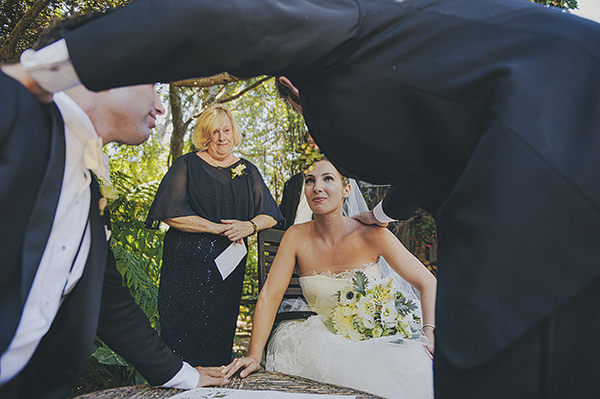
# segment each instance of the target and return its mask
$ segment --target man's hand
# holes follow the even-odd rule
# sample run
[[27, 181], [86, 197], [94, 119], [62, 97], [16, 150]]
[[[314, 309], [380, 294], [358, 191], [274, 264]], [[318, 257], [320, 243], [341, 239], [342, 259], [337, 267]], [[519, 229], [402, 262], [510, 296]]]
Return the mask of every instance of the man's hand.
[[378, 221], [375, 217], [372, 211], [365, 211], [353, 216], [353, 218], [367, 225], [376, 225], [382, 227], [387, 227], [388, 223], [383, 223]]
[[200, 377], [198, 381], [197, 387], [214, 386], [220, 386], [224, 385], [228, 383], [228, 378], [223, 376], [223, 374], [221, 371], [224, 367], [203, 367], [199, 366], [194, 368], [198, 371]]
[[40, 86], [23, 67], [20, 63], [16, 64], [4, 65], [0, 66], [1, 70], [7, 75], [21, 83], [34, 97], [40, 103], [52, 103], [53, 94], [47, 91]]

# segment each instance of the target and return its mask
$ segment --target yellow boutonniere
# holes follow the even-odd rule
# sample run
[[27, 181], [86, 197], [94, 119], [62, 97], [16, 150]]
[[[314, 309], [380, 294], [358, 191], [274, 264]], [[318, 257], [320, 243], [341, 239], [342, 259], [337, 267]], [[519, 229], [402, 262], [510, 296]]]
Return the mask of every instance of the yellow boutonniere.
[[105, 207], [114, 201], [119, 198], [119, 193], [113, 186], [104, 184], [100, 186], [100, 192], [102, 196], [99, 201], [99, 207], [100, 215], [103, 216]]
[[245, 175], [245, 172], [246, 166], [244, 163], [240, 163], [239, 165], [232, 169], [231, 168], [231, 173], [232, 179], [236, 178], [236, 177]]

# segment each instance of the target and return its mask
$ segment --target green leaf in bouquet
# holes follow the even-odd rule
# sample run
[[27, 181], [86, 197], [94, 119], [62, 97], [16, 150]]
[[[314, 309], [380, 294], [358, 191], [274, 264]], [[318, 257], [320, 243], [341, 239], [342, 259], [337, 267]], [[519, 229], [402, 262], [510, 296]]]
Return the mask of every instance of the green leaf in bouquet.
[[414, 302], [408, 299], [402, 294], [399, 292], [396, 293], [395, 304], [396, 308], [401, 315], [406, 316], [416, 311], [418, 307]]
[[366, 293], [368, 286], [368, 279], [366, 275], [361, 271], [357, 271], [354, 275], [353, 280], [353, 284], [357, 292], [361, 293], [362, 295], [366, 295]]

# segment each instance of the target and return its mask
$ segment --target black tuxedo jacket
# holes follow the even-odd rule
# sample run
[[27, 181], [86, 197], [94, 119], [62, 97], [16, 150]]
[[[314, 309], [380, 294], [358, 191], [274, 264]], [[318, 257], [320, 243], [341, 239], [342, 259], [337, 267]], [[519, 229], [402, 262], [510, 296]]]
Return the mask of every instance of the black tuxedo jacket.
[[406, 197], [435, 215], [439, 234], [439, 276], [437, 311], [437, 344], [454, 364], [465, 368], [483, 363], [516, 339], [598, 276], [600, 221], [600, 169], [595, 166], [600, 149], [600, 25], [522, 0], [224, 0], [220, 1], [182, 0], [140, 0], [65, 36], [75, 68], [83, 82], [91, 89], [209, 75], [225, 70], [234, 75], [281, 74], [289, 77], [301, 91], [304, 115], [312, 136], [331, 160], [356, 177], [375, 183], [392, 183]]
[[[162, 343], [144, 315], [122, 283], [122, 278], [107, 244], [103, 221], [98, 211], [99, 189], [93, 182], [90, 215], [92, 241], [90, 252], [82, 278], [64, 301], [49, 331], [44, 337], [26, 368], [12, 380], [0, 388], [0, 398], [65, 398], [70, 394], [92, 349], [96, 334], [110, 346], [134, 364], [151, 383], [162, 384], [174, 376], [181, 366], [181, 361]], [[12, 340], [49, 234], [58, 200], [63, 176], [65, 157], [64, 126], [59, 112], [54, 104], [39, 105], [24, 87], [0, 72], [0, 218], [2, 225], [0, 236], [1, 271], [0, 290], [0, 353], [4, 352]]]
[[284, 217], [283, 228], [285, 230], [292, 226], [296, 217], [298, 207], [302, 193], [303, 181], [303, 173], [297, 173], [284, 183], [282, 198], [279, 208]]

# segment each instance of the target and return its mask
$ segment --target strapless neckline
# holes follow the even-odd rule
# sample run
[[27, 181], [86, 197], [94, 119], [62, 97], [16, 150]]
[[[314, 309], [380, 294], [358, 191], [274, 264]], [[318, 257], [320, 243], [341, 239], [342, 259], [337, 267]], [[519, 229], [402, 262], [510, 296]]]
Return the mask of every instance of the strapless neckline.
[[318, 276], [325, 277], [329, 277], [335, 279], [345, 280], [349, 278], [354, 276], [357, 271], [365, 271], [378, 265], [378, 262], [372, 262], [366, 264], [359, 268], [353, 269], [348, 269], [338, 272], [333, 272], [328, 270], [321, 272], [314, 270], [310, 273], [306, 275], [300, 276], [301, 279], [305, 278]]

